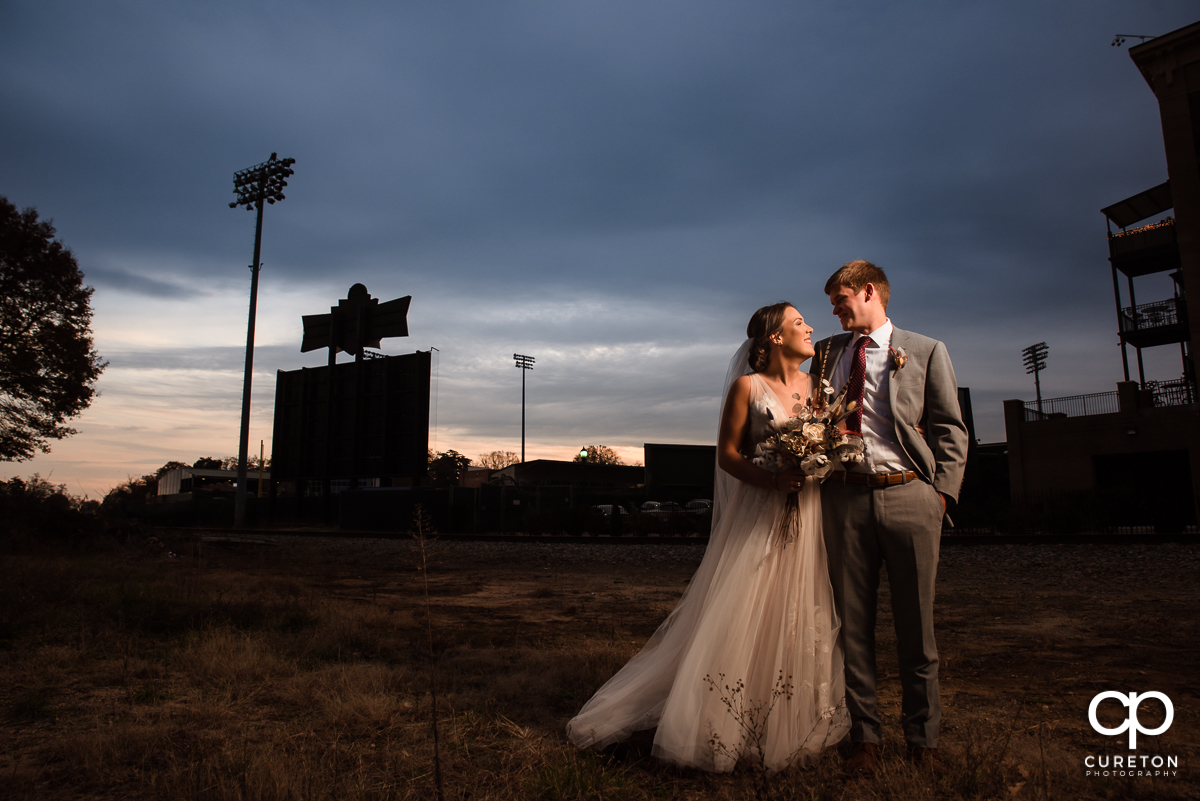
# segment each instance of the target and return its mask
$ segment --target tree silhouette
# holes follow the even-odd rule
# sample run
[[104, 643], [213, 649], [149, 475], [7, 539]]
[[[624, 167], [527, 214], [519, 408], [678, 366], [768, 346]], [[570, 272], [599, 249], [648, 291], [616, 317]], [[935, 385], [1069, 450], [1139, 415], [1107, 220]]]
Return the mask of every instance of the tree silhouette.
[[160, 476], [156, 474], [147, 474], [140, 477], [128, 476], [127, 480], [110, 489], [102, 501], [101, 512], [110, 517], [136, 517], [136, 510], [148, 503], [157, 495], [157, 489]]
[[221, 470], [225, 469], [226, 460], [221, 458], [209, 457], [201, 457], [194, 462], [192, 467], [196, 469]]
[[510, 465], [520, 462], [519, 455], [511, 451], [502, 451], [498, 450], [481, 455], [478, 460], [478, 464], [484, 468], [492, 470], [501, 469]]
[[185, 463], [173, 460], [168, 462], [156, 470], [155, 475], [155, 479], [160, 479], [167, 473], [175, 469], [190, 467]]
[[95, 382], [106, 365], [93, 348], [90, 299], [93, 289], [83, 286], [83, 277], [71, 252], [55, 239], [55, 230], [49, 221], [39, 221], [36, 210], [29, 208], [21, 212], [5, 198], [0, 196], [0, 461], [24, 461], [39, 451], [49, 452], [49, 440], [62, 439], [77, 432], [65, 423], [89, 407], [95, 394]]
[[[202, 457], [196, 460], [191, 466], [196, 469], [225, 470], [236, 470], [238, 465], [238, 456], [229, 456], [224, 458], [208, 457]], [[247, 461], [248, 468], [252, 470], [258, 470], [260, 460], [258, 454], [249, 454]], [[270, 469], [271, 463], [271, 457], [266, 457], [263, 461], [264, 469]]]
[[584, 449], [588, 453], [586, 460], [578, 452], [572, 460], [576, 462], [584, 462], [594, 464], [605, 464], [618, 465], [623, 463], [620, 456], [612, 449], [606, 446], [600, 445], [589, 445]]
[[470, 459], [454, 450], [450, 450], [446, 452], [437, 454], [429, 463], [429, 474], [435, 487], [455, 486], [470, 463]]

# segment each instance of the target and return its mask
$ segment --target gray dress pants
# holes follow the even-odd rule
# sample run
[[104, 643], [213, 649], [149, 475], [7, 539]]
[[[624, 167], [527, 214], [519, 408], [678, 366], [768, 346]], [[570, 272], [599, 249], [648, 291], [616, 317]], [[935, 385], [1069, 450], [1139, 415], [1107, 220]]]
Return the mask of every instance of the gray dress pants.
[[933, 623], [933, 604], [943, 511], [940, 495], [929, 484], [919, 479], [908, 483], [883, 487], [870, 487], [830, 481], [822, 486], [824, 533], [834, 599], [841, 621], [846, 674], [847, 706], [852, 720], [851, 739], [855, 742], [880, 743], [880, 722], [876, 701], [877, 677], [875, 635], [880, 568], [886, 562], [895, 628], [902, 695], [902, 726], [909, 747], [937, 747], [939, 720], [938, 660]]

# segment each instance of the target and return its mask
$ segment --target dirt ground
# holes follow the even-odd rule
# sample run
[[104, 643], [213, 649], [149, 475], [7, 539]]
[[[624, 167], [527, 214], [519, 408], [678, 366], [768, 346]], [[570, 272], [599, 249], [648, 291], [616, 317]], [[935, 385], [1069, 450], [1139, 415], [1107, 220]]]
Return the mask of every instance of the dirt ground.
[[[1017, 731], [1052, 733], [1058, 744], [1079, 756], [1128, 753], [1126, 738], [1102, 736], [1090, 727], [1086, 713], [1092, 698], [1101, 691], [1166, 693], [1174, 705], [1174, 722], [1161, 737], [1140, 737], [1138, 753], [1180, 755], [1180, 765], [1191, 762], [1200, 741], [1200, 543], [1137, 545], [1085, 544], [1011, 545], [958, 545], [942, 548], [935, 608], [943, 705], [943, 742], [952, 743], [978, 719], [1014, 718]], [[603, 636], [639, 648], [673, 607], [704, 553], [701, 546], [550, 543], [442, 542], [431, 545], [429, 575], [434, 601], [434, 635], [455, 643], [555, 646]], [[288, 571], [350, 597], [381, 593], [416, 596], [421, 589], [411, 541], [291, 540], [245, 553], [224, 552], [218, 559], [260, 563], [262, 569]], [[881, 713], [895, 736], [901, 707], [886, 579], [882, 582], [878, 626]], [[1147, 730], [1161, 724], [1164, 710], [1155, 701], [1145, 701], [1138, 718]], [[1122, 707], [1112, 700], [1100, 708], [1100, 722], [1109, 728], [1120, 726]]]
[[[136, 595], [123, 570], [160, 595], [153, 609], [224, 610], [221, 627], [180, 619], [172, 634], [150, 632], [153, 615], [135, 625], [119, 610], [116, 621], [82, 616], [78, 605], [14, 637], [0, 656], [10, 679], [0, 698], [11, 714], [0, 722], [0, 770], [15, 798], [164, 797], [252, 798], [428, 798], [427, 715], [424, 672], [430, 642], [445, 683], [445, 768], [454, 798], [767, 798], [748, 777], [720, 778], [666, 768], [650, 759], [645, 736], [610, 752], [608, 762], [581, 755], [564, 740], [563, 725], [610, 674], [639, 649], [675, 604], [703, 556], [703, 547], [676, 543], [506, 542], [431, 541], [424, 554], [412, 540], [352, 539], [255, 534], [251, 543], [165, 541], [162, 551], [114, 553], [71, 575], [45, 561], [37, 582], [61, 581], [61, 590], [30, 586], [10, 595], [13, 604], [32, 593], [71, 595], [79, 582], [114, 587], [87, 595], [128, 611]], [[936, 793], [947, 798], [1199, 798], [1192, 766], [1200, 738], [1200, 543], [1131, 545], [981, 544], [942, 547], [936, 605], [943, 712], [941, 748], [954, 768]], [[885, 578], [878, 620], [880, 699], [887, 775], [857, 788], [840, 776], [840, 756], [790, 776], [780, 798], [925, 798], [931, 790], [904, 763], [894, 639]], [[1087, 777], [1088, 763], [1130, 754], [1126, 736], [1104, 736], [1090, 727], [1087, 706], [1099, 692], [1163, 692], [1173, 704], [1173, 724], [1160, 736], [1139, 735], [1136, 755], [1174, 757], [1179, 764], [1170, 775]], [[1146, 700], [1137, 718], [1145, 730], [1159, 726], [1166, 709]], [[1129, 714], [1112, 699], [1099, 710], [1102, 725], [1116, 728]], [[517, 789], [484, 791], [483, 775]], [[359, 689], [352, 703], [344, 685], [353, 679]]]

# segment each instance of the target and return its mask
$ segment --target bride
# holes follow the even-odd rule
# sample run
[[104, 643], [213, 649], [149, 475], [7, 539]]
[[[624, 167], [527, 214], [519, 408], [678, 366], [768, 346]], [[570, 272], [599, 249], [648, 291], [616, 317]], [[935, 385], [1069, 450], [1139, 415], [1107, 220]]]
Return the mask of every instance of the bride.
[[[566, 726], [569, 738], [580, 747], [601, 747], [628, 738], [633, 731], [655, 728], [653, 755], [673, 763], [715, 771], [731, 771], [740, 759], [775, 772], [792, 764], [804, 764], [850, 731], [844, 696], [843, 663], [822, 535], [819, 484], [796, 469], [773, 473], [750, 462], [756, 445], [771, 435], [796, 403], [792, 394], [810, 395], [809, 377], [800, 366], [813, 355], [812, 329], [790, 303], [779, 303], [756, 310], [747, 327], [747, 338], [733, 358], [726, 378], [717, 449], [716, 493], [710, 541], [699, 568], [679, 602], [642, 650], [604, 685]], [[788, 493], [799, 491], [799, 521], [783, 538], [778, 531]]]

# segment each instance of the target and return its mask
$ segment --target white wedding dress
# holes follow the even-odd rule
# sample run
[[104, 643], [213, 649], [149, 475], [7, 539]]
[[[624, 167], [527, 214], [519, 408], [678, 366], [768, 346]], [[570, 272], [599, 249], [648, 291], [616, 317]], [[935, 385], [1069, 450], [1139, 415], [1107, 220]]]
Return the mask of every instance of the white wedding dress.
[[[790, 541], [780, 543], [777, 533], [786, 495], [740, 482], [719, 468], [710, 542], [699, 568], [678, 603], [641, 651], [594, 694], [567, 727], [568, 737], [579, 747], [600, 747], [626, 739], [633, 731], [656, 728], [652, 753], [659, 759], [711, 771], [731, 771], [740, 759], [774, 771], [803, 763], [839, 741], [850, 729], [844, 701], [843, 662], [821, 528], [820, 486], [810, 479], [799, 494], [799, 524]], [[742, 452], [748, 456], [789, 414], [760, 376], [752, 375], [749, 435]], [[743, 372], [736, 355], [726, 385]]]

